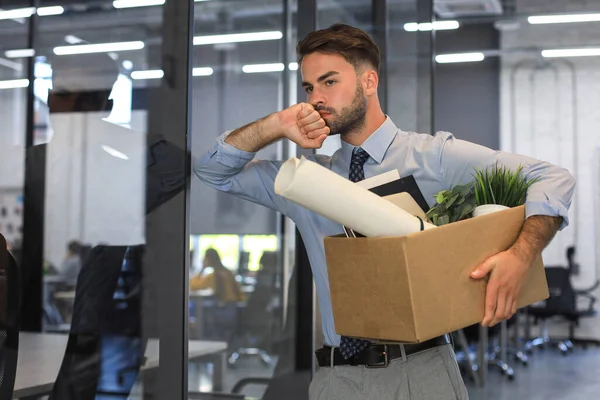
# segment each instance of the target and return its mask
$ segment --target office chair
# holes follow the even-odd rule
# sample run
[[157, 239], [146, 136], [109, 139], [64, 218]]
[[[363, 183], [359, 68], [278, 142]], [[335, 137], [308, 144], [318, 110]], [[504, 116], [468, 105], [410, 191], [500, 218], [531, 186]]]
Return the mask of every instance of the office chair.
[[[476, 355], [480, 340], [480, 325], [476, 324], [464, 328], [454, 333], [457, 342], [462, 349], [456, 353], [457, 360], [463, 371], [468, 373], [475, 384], [478, 385], [478, 379], [473, 372], [479, 370], [480, 365], [473, 360], [478, 359]], [[502, 345], [509, 351], [506, 334], [506, 330], [509, 322], [505, 322], [488, 328], [488, 345], [485, 352], [485, 359], [488, 366], [494, 367], [510, 380], [514, 380], [515, 374], [514, 369], [502, 355]]]
[[[592, 286], [586, 289], [574, 290], [576, 297], [583, 298], [589, 301], [587, 308], [572, 310], [571, 314], [566, 316], [566, 317], [569, 322], [569, 335], [568, 339], [571, 343], [580, 345], [585, 349], [589, 345], [600, 346], [600, 340], [596, 339], [582, 338], [575, 337], [575, 329], [579, 324], [581, 318], [589, 318], [597, 316], [597, 311], [594, 307], [597, 298], [591, 294], [600, 287], [600, 280], [596, 280]], [[574, 275], [579, 269], [579, 265], [575, 262], [576, 250], [576, 246], [571, 246], [567, 248], [566, 254], [570, 276]]]
[[270, 344], [271, 332], [274, 318], [272, 305], [273, 299], [276, 293], [276, 274], [277, 264], [276, 253], [269, 252], [265, 252], [261, 258], [261, 262], [262, 268], [257, 272], [255, 289], [250, 295], [245, 308], [239, 315], [237, 329], [237, 336], [242, 338], [242, 345], [229, 356], [229, 365], [233, 367], [239, 358], [246, 355], [259, 357], [265, 366], [270, 366], [272, 361], [268, 351], [264, 348]]
[[263, 347], [264, 343], [268, 340], [271, 321], [271, 313], [268, 307], [271, 300], [271, 291], [265, 287], [260, 287], [257, 285], [256, 289], [250, 295], [245, 309], [240, 312], [236, 332], [236, 337], [241, 343], [237, 349], [231, 353], [228, 362], [230, 366], [235, 365], [238, 360], [244, 356], [258, 356], [265, 366], [271, 365], [272, 360], [270, 355]]
[[[560, 267], [546, 267], [546, 276], [548, 284], [550, 297], [546, 300], [541, 302], [537, 305], [527, 306], [527, 315], [534, 318], [535, 323], [541, 321], [541, 333], [539, 337], [527, 341], [525, 348], [529, 353], [536, 347], [556, 346], [563, 354], [567, 354], [569, 350], [573, 348], [572, 342], [568, 339], [553, 339], [549, 337], [547, 323], [549, 319], [556, 317], [567, 317], [577, 312], [576, 305], [576, 294], [570, 282], [570, 272], [568, 268]], [[589, 307], [593, 307], [592, 301]]]
[[0, 233], [0, 399], [12, 399], [16, 374], [18, 354], [19, 332], [20, 296], [20, 292], [19, 271], [15, 260], [7, 249], [7, 244], [5, 239]]

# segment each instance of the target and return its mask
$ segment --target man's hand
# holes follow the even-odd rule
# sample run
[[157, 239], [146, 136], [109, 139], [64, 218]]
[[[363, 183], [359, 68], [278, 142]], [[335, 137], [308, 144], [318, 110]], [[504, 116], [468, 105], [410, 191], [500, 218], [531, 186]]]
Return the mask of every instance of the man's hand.
[[485, 315], [481, 325], [485, 326], [492, 326], [504, 320], [512, 317], [517, 312], [517, 302], [523, 285], [527, 270], [531, 267], [531, 263], [522, 258], [513, 248], [509, 250], [499, 253], [489, 258], [471, 273], [471, 277], [475, 279], [482, 279], [489, 275], [486, 291], [485, 308]]
[[277, 113], [278, 119], [284, 136], [304, 149], [315, 149], [320, 148], [327, 137], [330, 131], [325, 122], [311, 104], [307, 103], [299, 103]]

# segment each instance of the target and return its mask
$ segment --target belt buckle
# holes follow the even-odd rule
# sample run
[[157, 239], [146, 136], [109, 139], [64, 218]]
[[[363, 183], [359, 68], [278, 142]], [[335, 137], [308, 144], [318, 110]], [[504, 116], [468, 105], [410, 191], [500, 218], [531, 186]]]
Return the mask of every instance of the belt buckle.
[[365, 363], [365, 367], [369, 369], [385, 368], [389, 366], [389, 349], [387, 344], [385, 344], [384, 347], [384, 353], [383, 351], [384, 360], [382, 363], [374, 364]]

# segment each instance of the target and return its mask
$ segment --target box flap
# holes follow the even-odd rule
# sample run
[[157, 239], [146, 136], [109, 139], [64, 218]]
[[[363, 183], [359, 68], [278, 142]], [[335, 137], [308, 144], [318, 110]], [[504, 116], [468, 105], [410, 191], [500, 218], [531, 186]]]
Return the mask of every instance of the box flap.
[[[483, 319], [484, 311], [486, 281], [470, 279], [470, 273], [487, 258], [510, 247], [517, 239], [525, 219], [525, 208], [523, 206], [466, 220], [407, 236], [406, 241], [407, 271], [412, 287], [417, 334], [418, 338], [431, 337], [448, 332], [448, 328], [458, 329], [468, 325], [478, 323]], [[543, 263], [540, 259], [530, 270], [519, 300], [519, 307], [548, 298], [548, 290]], [[472, 316], [472, 321], [465, 321], [465, 316]], [[439, 331], [440, 326], [446, 327], [445, 331]]]
[[336, 332], [342, 335], [371, 338], [394, 339], [400, 332], [404, 341], [416, 341], [410, 289], [406, 269], [406, 262], [404, 255], [405, 238], [350, 238], [326, 237], [325, 246], [331, 296]]

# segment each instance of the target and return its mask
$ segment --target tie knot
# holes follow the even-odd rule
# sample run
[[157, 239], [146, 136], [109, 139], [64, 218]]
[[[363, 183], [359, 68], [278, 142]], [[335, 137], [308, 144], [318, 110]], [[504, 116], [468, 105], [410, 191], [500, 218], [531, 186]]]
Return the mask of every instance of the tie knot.
[[361, 166], [365, 164], [369, 157], [369, 154], [363, 149], [359, 147], [358, 147], [353, 150], [351, 164], [357, 164]]

